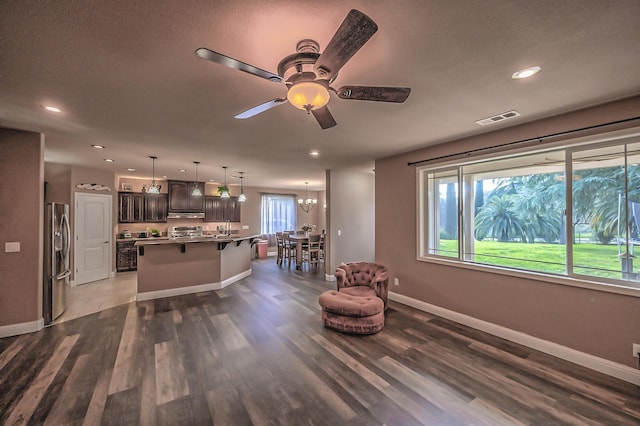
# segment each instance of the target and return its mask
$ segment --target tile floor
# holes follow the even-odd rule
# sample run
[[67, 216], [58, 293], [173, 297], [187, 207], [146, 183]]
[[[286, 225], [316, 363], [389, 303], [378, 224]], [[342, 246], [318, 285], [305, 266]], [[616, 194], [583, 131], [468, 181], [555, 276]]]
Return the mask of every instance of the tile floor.
[[55, 324], [70, 320], [134, 301], [135, 301], [137, 286], [137, 272], [125, 272], [123, 273], [117, 273], [115, 277], [76, 286], [68, 287], [66, 297], [67, 307], [65, 311], [54, 323]]

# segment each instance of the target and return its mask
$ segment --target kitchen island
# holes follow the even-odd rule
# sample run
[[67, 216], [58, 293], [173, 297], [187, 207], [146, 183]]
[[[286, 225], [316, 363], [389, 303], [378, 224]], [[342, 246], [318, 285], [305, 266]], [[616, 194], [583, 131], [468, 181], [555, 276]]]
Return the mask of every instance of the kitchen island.
[[135, 246], [138, 251], [137, 269], [138, 273], [137, 300], [146, 300], [220, 289], [251, 274], [251, 247], [256, 235], [233, 235], [231, 236], [171, 238], [137, 240]]

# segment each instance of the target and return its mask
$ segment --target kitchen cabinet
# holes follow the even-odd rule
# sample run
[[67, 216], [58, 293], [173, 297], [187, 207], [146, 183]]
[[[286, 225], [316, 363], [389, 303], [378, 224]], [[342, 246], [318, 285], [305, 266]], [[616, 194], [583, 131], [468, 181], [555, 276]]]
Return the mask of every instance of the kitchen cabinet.
[[241, 203], [239, 202], [237, 197], [233, 197], [226, 199], [224, 199], [218, 196], [205, 196], [205, 222], [220, 222], [229, 220], [231, 222], [241, 222]]
[[144, 222], [144, 197], [142, 193], [118, 192], [118, 223], [127, 223]]
[[238, 197], [231, 197], [231, 198], [223, 200], [224, 220], [228, 220], [232, 222], [241, 222], [241, 207], [242, 203], [238, 202]]
[[168, 194], [152, 194], [146, 193], [144, 196], [144, 222], [167, 222], [168, 204]]
[[224, 221], [224, 211], [221, 197], [217, 196], [205, 196], [205, 222], [219, 222]]
[[168, 181], [169, 202], [168, 211], [171, 212], [203, 212], [205, 202], [203, 196], [191, 196], [193, 190], [197, 185], [203, 195], [205, 190], [203, 182], [179, 181]]
[[137, 247], [134, 246], [135, 242], [134, 240], [129, 240], [125, 241], [116, 241], [116, 268], [117, 272], [133, 271], [137, 271]]

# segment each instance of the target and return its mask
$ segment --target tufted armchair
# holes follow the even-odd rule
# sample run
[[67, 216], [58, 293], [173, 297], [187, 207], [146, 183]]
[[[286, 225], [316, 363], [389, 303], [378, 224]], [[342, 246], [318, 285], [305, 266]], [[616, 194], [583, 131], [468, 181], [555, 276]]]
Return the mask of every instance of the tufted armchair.
[[337, 291], [348, 294], [352, 296], [359, 296], [363, 297], [372, 296], [378, 296], [384, 303], [384, 309], [387, 310], [388, 288], [388, 271], [386, 267], [375, 263], [363, 262], [353, 262], [338, 266], [335, 275], [337, 283]]

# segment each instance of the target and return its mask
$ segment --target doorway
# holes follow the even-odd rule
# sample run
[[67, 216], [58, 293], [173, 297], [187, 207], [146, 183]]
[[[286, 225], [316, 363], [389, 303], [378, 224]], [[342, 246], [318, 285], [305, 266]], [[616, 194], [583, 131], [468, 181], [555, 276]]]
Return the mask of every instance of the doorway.
[[111, 253], [112, 249], [112, 195], [82, 193], [78, 192], [75, 194], [74, 235], [74, 285], [82, 284], [109, 278], [112, 267]]

